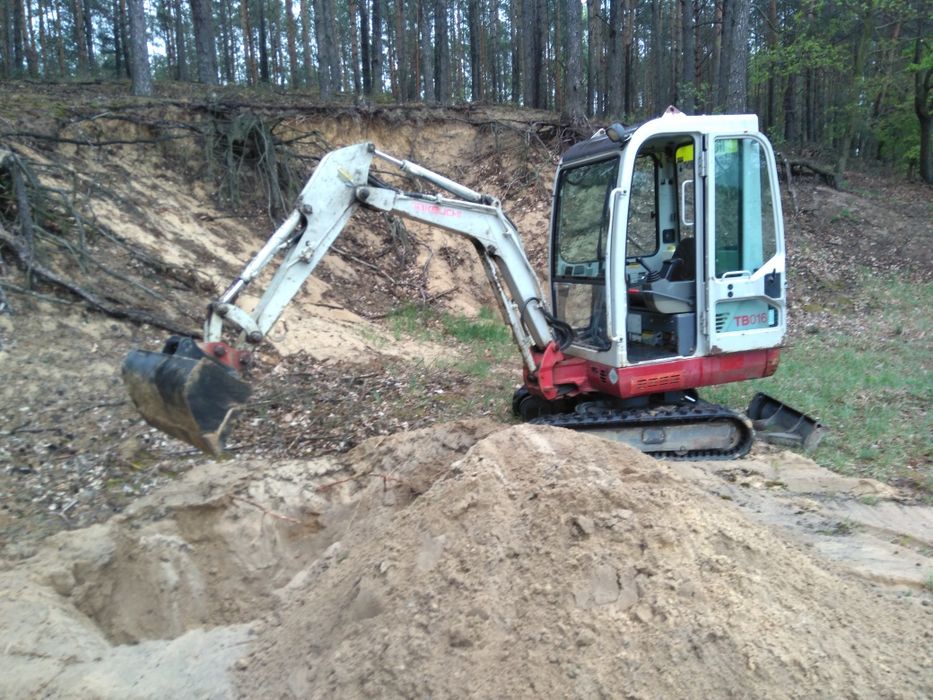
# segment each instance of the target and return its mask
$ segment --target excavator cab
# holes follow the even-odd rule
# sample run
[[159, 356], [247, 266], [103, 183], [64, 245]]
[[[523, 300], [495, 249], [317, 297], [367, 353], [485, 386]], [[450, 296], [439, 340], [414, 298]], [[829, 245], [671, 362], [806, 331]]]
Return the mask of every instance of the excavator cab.
[[[771, 147], [758, 131], [754, 117], [693, 117], [671, 114], [631, 130], [617, 125], [570, 149], [562, 160], [555, 181], [555, 208], [552, 216], [550, 274], [554, 314], [575, 329], [574, 345], [567, 352], [622, 370], [627, 367], [780, 347], [786, 330], [783, 237], [775, 164]], [[711, 379], [719, 381], [718, 371], [706, 371]]]

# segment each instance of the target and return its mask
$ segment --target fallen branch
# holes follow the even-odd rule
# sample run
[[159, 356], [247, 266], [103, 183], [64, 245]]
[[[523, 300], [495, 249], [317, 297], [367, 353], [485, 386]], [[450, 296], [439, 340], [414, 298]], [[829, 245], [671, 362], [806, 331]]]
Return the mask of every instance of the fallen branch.
[[32, 261], [35, 256], [35, 240], [34, 223], [32, 217], [32, 211], [24, 179], [25, 169], [16, 156], [8, 151], [2, 154], [1, 164], [10, 174], [17, 205], [17, 219], [20, 235], [23, 239], [29, 254], [26, 264], [26, 288], [32, 288]]
[[253, 501], [239, 496], [233, 496], [233, 500], [249, 505], [262, 511], [263, 517], [266, 515], [289, 523], [305, 526], [319, 526], [318, 518], [322, 515], [319, 512], [309, 511], [309, 513], [314, 519], [302, 520], [272, 511]]
[[49, 282], [66, 290], [84, 300], [91, 306], [115, 318], [127, 320], [142, 324], [147, 324], [177, 334], [200, 338], [201, 334], [180, 326], [170, 320], [143, 310], [127, 306], [117, 306], [108, 302], [97, 295], [60, 276], [36, 262], [29, 251], [12, 235], [0, 226], [0, 241], [6, 244], [16, 255], [22, 264], [30, 269], [35, 274]]
[[[0, 314], [14, 315], [13, 309], [6, 297], [4, 290], [5, 285], [4, 282], [0, 281]], [[0, 277], [6, 276], [6, 269], [1, 256], [0, 256]]]
[[395, 280], [390, 276], [379, 268], [371, 263], [353, 255], [333, 244], [330, 248], [339, 255], [352, 261], [362, 265], [372, 270], [394, 284]]
[[21, 132], [6, 132], [0, 133], [0, 138], [29, 138], [59, 143], [91, 147], [101, 147], [119, 145], [146, 145], [162, 143], [167, 141], [191, 138], [191, 135], [172, 136], [168, 135], [152, 139], [115, 139], [103, 141], [92, 141], [88, 139], [76, 139], [56, 136], [39, 132], [19, 131]]
[[64, 305], [72, 305], [73, 302], [43, 294], [4, 281], [0, 281], [0, 289], [8, 289], [16, 293], [21, 294], [39, 299], [39, 300]]
[[836, 174], [832, 171], [811, 161], [803, 159], [794, 159], [789, 162], [792, 171], [795, 167], [800, 175], [801, 169], [805, 169], [816, 175], [820, 176], [824, 183], [835, 189], [839, 189], [838, 182]]

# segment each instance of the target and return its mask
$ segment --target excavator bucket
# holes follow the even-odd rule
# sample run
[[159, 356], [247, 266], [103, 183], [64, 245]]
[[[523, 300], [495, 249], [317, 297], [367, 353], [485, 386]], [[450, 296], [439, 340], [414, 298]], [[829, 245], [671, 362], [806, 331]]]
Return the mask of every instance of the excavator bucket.
[[800, 447], [808, 451], [815, 449], [825, 433], [825, 428], [820, 422], [759, 391], [753, 398], [746, 412], [756, 432], [756, 436], [770, 443], [793, 447]]
[[205, 452], [216, 456], [223, 453], [226, 439], [233, 426], [235, 414], [250, 396], [251, 389], [233, 370], [203, 352], [192, 339], [172, 337], [161, 353], [138, 350], [131, 352], [124, 361], [122, 369], [123, 380], [136, 407], [149, 424]]

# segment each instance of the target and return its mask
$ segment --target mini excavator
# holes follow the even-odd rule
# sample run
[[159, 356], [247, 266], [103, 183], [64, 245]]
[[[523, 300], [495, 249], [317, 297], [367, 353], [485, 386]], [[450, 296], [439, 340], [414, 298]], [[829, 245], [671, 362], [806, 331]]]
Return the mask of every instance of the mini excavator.
[[[209, 306], [202, 341], [172, 336], [160, 353], [135, 349], [125, 360], [122, 377], [136, 406], [148, 423], [210, 454], [222, 454], [237, 411], [249, 399], [250, 387], [242, 377], [251, 356], [357, 210], [362, 207], [420, 222], [467, 237], [475, 248], [523, 360], [524, 383], [513, 396], [513, 411], [526, 421], [590, 432], [665, 458], [731, 459], [748, 453], [754, 434], [753, 419], [792, 444], [814, 445], [821, 426], [770, 397], [757, 395], [747, 416], [701, 400], [696, 388], [768, 376], [776, 371], [787, 327], [784, 235], [774, 153], [754, 115], [688, 116], [671, 107], [664, 115], [631, 128], [616, 123], [566, 151], [556, 171], [550, 227], [549, 289], [546, 295], [529, 262], [517, 231], [497, 200], [411, 162], [394, 158], [367, 142], [338, 149], [325, 155], [298, 197], [295, 208], [225, 292]], [[371, 170], [375, 158], [445, 194], [406, 193], [383, 182]], [[248, 312], [236, 304], [240, 293], [280, 256], [281, 261], [256, 307]]]

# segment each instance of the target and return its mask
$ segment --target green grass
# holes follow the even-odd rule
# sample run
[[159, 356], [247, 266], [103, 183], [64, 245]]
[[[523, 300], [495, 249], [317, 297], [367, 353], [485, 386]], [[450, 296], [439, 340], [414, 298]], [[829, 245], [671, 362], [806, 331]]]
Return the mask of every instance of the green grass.
[[406, 337], [443, 343], [454, 341], [464, 346], [463, 352], [451, 352], [451, 361], [469, 374], [481, 374], [489, 371], [491, 366], [517, 354], [512, 338], [511, 331], [496, 311], [484, 307], [476, 318], [455, 314], [441, 313], [431, 308], [415, 304], [407, 304], [391, 312], [388, 318], [390, 330], [397, 340]]
[[[513, 341], [511, 331], [496, 311], [484, 307], [476, 317], [445, 313], [418, 304], [408, 304], [392, 312], [387, 319], [390, 331], [398, 339], [405, 337], [437, 343], [449, 348], [449, 352], [423, 369], [428, 380], [438, 374], [461, 377], [455, 389], [441, 395], [433, 394], [428, 397], [432, 403], [443, 405], [453, 416], [466, 416], [492, 413], [509, 416], [512, 394], [517, 378], [516, 370], [521, 366], [520, 356]], [[417, 396], [425, 388], [417, 384], [424, 378], [414, 373], [409, 388], [411, 396]]]
[[397, 341], [407, 336], [421, 340], [427, 340], [431, 339], [430, 327], [437, 314], [433, 309], [413, 303], [409, 303], [391, 311], [388, 317], [389, 328]]
[[464, 316], [445, 314], [442, 318], [442, 324], [446, 333], [460, 341], [468, 344], [481, 343], [493, 348], [512, 343], [511, 331], [498, 314], [487, 308], [483, 308], [477, 318], [469, 318]]
[[933, 414], [930, 410], [933, 388], [930, 374], [933, 340], [933, 284], [918, 285], [863, 275], [852, 292], [837, 305], [837, 312], [853, 323], [841, 323], [838, 330], [813, 329], [796, 333], [784, 350], [778, 372], [771, 378], [713, 388], [705, 391], [706, 398], [740, 409], [756, 390], [762, 391], [821, 420], [828, 428], [828, 433], [812, 456], [817, 462], [844, 473], [874, 477], [887, 482], [905, 480], [933, 495]]

